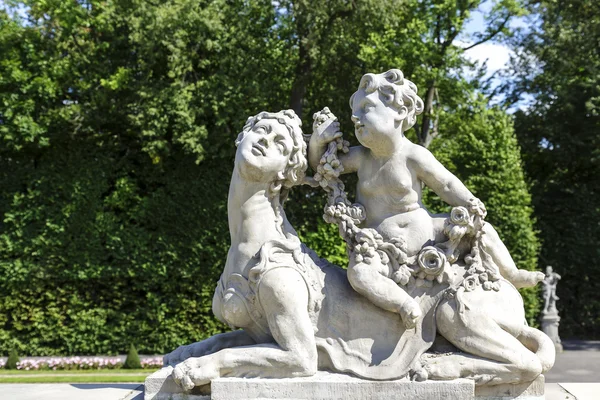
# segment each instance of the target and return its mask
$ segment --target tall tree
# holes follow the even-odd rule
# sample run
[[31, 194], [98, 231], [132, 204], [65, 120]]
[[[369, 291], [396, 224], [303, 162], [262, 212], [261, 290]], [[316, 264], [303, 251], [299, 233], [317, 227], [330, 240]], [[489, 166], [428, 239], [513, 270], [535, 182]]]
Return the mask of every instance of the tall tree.
[[[490, 221], [497, 227], [519, 267], [531, 270], [538, 269], [537, 254], [539, 246], [533, 226], [530, 199], [510, 118], [500, 109], [489, 109], [476, 93], [480, 89], [480, 82], [468, 80], [456, 71], [473, 67], [465, 56], [465, 50], [507, 34], [507, 20], [523, 12], [518, 3], [511, 1], [498, 1], [488, 15], [486, 29], [482, 32], [475, 34], [468, 46], [456, 40], [464, 31], [465, 24], [470, 15], [481, 5], [481, 1], [463, 2], [433, 0], [403, 2], [401, 7], [393, 7], [393, 2], [371, 2], [363, 8], [349, 8], [349, 14], [330, 23], [321, 37], [315, 59], [311, 61], [313, 79], [307, 88], [304, 101], [316, 111], [320, 105], [328, 105], [341, 120], [342, 130], [351, 135], [353, 129], [349, 116], [348, 99], [356, 89], [361, 75], [366, 72], [381, 72], [394, 67], [402, 69], [406, 77], [414, 81], [428, 107], [409, 134], [415, 142], [428, 147], [480, 196], [490, 203]], [[314, 217], [320, 210], [324, 201], [309, 189], [295, 190], [296, 199], [320, 199], [309, 204], [299, 201], [293, 202], [288, 208], [305, 241], [338, 263], [346, 258], [335, 229], [315, 223]], [[538, 308], [536, 289], [525, 291], [528, 320], [534, 324]], [[434, 209], [441, 212], [449, 210], [431, 198], [426, 199]], [[355, 182], [350, 178], [346, 186], [352, 191]], [[479, 148], [473, 144], [486, 145], [495, 152]], [[331, 242], [338, 244], [332, 252]], [[498, 164], [499, 158], [509, 163]], [[331, 240], [323, 241], [324, 236]]]
[[600, 301], [597, 295], [597, 283], [600, 279], [600, 251], [596, 243], [600, 233], [600, 142], [600, 38], [600, 3], [581, 0], [563, 0], [559, 1], [536, 1], [530, 4], [534, 22], [515, 45], [518, 54], [513, 61], [513, 69], [507, 72], [511, 79], [507, 92], [509, 101], [514, 101], [525, 92], [534, 98], [530, 107], [516, 114], [516, 130], [523, 150], [527, 173], [532, 180], [533, 202], [543, 245], [540, 258], [542, 265], [551, 265], [562, 277], [558, 289], [562, 337], [600, 338]]
[[[518, 268], [530, 270], [538, 270], [538, 260], [539, 244], [533, 224], [531, 198], [524, 174], [520, 149], [513, 127], [513, 119], [500, 107], [489, 107], [482, 94], [465, 101], [450, 114], [444, 114], [440, 120], [440, 131], [454, 133], [432, 143], [431, 149], [438, 159], [452, 171], [486, 204], [488, 211], [487, 221], [494, 226], [502, 240], [509, 250]], [[526, 316], [530, 324], [537, 325], [536, 317], [539, 309], [538, 292], [536, 288], [520, 289], [525, 301]], [[438, 212], [449, 210], [437, 197], [428, 192], [425, 200]]]
[[[403, 2], [401, 7], [394, 9], [393, 18], [382, 19], [383, 29], [372, 30], [368, 33], [367, 40], [362, 42], [359, 58], [372, 68], [381, 69], [396, 66], [400, 68], [419, 86], [424, 103], [424, 112], [415, 128], [416, 140], [421, 146], [428, 147], [439, 134], [440, 114], [449, 109], [454, 110], [463, 102], [468, 100], [474, 89], [462, 75], [461, 70], [473, 67], [465, 56], [466, 51], [492, 40], [510, 36], [509, 21], [524, 12], [520, 2], [515, 0], [502, 0], [493, 2], [477, 0], [436, 0], [418, 1]], [[465, 32], [466, 24], [475, 11], [481, 11], [482, 7], [489, 8], [484, 19], [484, 26], [481, 32], [469, 33]]]

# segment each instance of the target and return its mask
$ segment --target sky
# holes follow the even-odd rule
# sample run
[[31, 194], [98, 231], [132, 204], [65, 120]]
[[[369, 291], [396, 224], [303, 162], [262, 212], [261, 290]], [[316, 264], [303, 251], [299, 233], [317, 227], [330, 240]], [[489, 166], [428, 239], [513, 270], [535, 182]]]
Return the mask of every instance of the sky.
[[[486, 78], [490, 77], [496, 72], [504, 68], [508, 65], [510, 58], [514, 53], [509, 47], [502, 43], [492, 40], [466, 51], [465, 54], [471, 61], [481, 64], [487, 61], [487, 71]], [[479, 7], [478, 11], [472, 13], [470, 19], [467, 23], [465, 29], [465, 34], [458, 37], [454, 43], [462, 47], [466, 47], [474, 42], [470, 39], [470, 35], [477, 33], [484, 32], [486, 24], [484, 18], [491, 8], [494, 0], [487, 0]], [[513, 105], [508, 111], [512, 113], [520, 109], [523, 110], [527, 109], [533, 100], [533, 96], [527, 94], [523, 94], [520, 101]], [[525, 17], [512, 17], [508, 25], [511, 28], [518, 28], [527, 29], [529, 23]], [[493, 78], [491, 82], [493, 88], [503, 82], [498, 78]], [[502, 95], [496, 97], [490, 102], [495, 103], [502, 101], [503, 97]], [[470, 72], [465, 70], [464, 73], [468, 75]]]
[[[475, 47], [469, 50], [465, 53], [469, 59], [482, 63], [487, 60], [490, 73], [494, 72], [504, 67], [508, 63], [511, 51], [508, 47], [502, 44], [491, 41]], [[484, 32], [486, 25], [484, 19], [485, 14], [489, 11], [491, 2], [487, 1], [480, 7], [478, 11], [472, 13], [470, 19], [467, 24], [465, 29], [466, 35], [461, 35], [458, 40], [466, 46], [473, 42], [467, 37], [472, 34]], [[516, 19], [511, 22], [511, 26], [521, 25], [522, 21]]]

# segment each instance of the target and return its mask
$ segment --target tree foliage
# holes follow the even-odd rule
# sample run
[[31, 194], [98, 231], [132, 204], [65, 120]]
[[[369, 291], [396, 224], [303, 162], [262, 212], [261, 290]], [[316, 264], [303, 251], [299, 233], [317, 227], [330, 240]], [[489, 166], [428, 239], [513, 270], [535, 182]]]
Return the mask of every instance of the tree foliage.
[[[25, 18], [0, 10], [0, 277], [0, 351], [15, 348], [32, 355], [113, 353], [127, 347], [134, 337], [142, 353], [162, 353], [225, 329], [213, 319], [210, 309], [213, 289], [225, 262], [229, 241], [226, 212], [227, 187], [233, 164], [234, 141], [246, 118], [260, 111], [294, 107], [303, 112], [304, 127], [311, 127], [311, 114], [327, 105], [340, 117], [344, 132], [352, 132], [347, 102], [363, 73], [399, 67], [424, 90], [434, 85], [442, 101], [435, 103], [440, 133], [432, 145], [439, 158], [455, 164], [452, 168], [484, 199], [502, 199], [493, 204], [503, 211], [493, 221], [522, 265], [532, 267], [536, 240], [531, 232], [526, 197], [508, 119], [479, 103], [463, 110], [460, 105], [471, 101], [475, 87], [454, 72], [468, 63], [452, 40], [441, 55], [441, 40], [462, 29], [465, 18], [480, 2], [411, 1], [400, 7], [388, 0], [314, 2], [296, 1], [191, 0], [29, 1], [7, 3], [24, 6]], [[307, 245], [338, 264], [345, 264], [345, 251], [336, 229], [322, 222], [323, 194], [306, 187], [295, 189], [286, 207], [288, 216]], [[493, 140], [494, 149], [515, 163], [484, 179], [495, 158], [486, 149], [486, 140]], [[503, 198], [500, 192], [512, 186], [524, 192]], [[510, 13], [511, 2], [501, 2], [500, 13]], [[440, 25], [439, 44], [431, 27]], [[501, 183], [508, 175], [515, 182]]]
[[[509, 250], [518, 268], [530, 270], [538, 270], [538, 258], [539, 246], [533, 224], [531, 198], [523, 171], [520, 150], [514, 131], [511, 117], [498, 107], [488, 108], [483, 97], [475, 97], [459, 106], [452, 114], [445, 117], [440, 129], [455, 133], [446, 139], [433, 142], [432, 150], [439, 160], [459, 177], [473, 193], [483, 201], [489, 211], [486, 221], [492, 224]], [[528, 322], [532, 325], [537, 325], [536, 317], [539, 309], [537, 289], [522, 289]], [[437, 197], [429, 191], [426, 200], [435, 211], [448, 211], [448, 207], [443, 205]]]
[[600, 230], [600, 135], [600, 54], [597, 47], [600, 42], [600, 3], [574, 0], [534, 2], [531, 10], [537, 21], [518, 41], [519, 57], [514, 59], [509, 99], [513, 100], [525, 92], [535, 96], [531, 107], [516, 114], [516, 131], [525, 155], [524, 159], [527, 173], [532, 178], [532, 196], [542, 244], [540, 258], [542, 265], [551, 265], [562, 277], [557, 289], [560, 300], [557, 305], [561, 314], [561, 337], [600, 338], [600, 302], [597, 292], [597, 283], [600, 279], [600, 250], [596, 243]]

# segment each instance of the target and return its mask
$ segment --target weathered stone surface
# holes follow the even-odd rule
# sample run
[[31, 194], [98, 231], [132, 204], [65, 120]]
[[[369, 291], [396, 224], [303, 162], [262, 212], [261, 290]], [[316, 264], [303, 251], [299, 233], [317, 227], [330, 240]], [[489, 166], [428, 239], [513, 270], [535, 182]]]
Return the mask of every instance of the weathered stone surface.
[[440, 381], [412, 382], [408, 380], [386, 381], [371, 381], [363, 380], [344, 375], [319, 372], [315, 376], [304, 378], [271, 379], [254, 379], [232, 378], [218, 379], [212, 382], [212, 400], [230, 400], [235, 399], [246, 400], [271, 399], [342, 400], [463, 400], [473, 398], [474, 386], [472, 381], [463, 379], [444, 382]]
[[366, 399], [379, 400], [438, 400], [544, 400], [544, 377], [540, 376], [533, 382], [476, 387], [471, 379], [458, 379], [451, 381], [438, 381], [412, 382], [406, 379], [391, 381], [370, 381], [346, 375], [330, 373], [321, 371], [311, 377], [303, 378], [270, 379], [254, 378], [250, 379], [240, 378], [219, 378], [212, 381], [212, 395], [201, 395], [197, 390], [187, 393], [175, 386], [170, 374], [170, 367], [157, 372], [146, 379], [144, 400], [281, 400], [285, 399], [328, 400], [362, 400]]
[[[533, 286], [543, 279], [544, 273], [518, 269], [494, 228], [484, 220], [487, 208], [426, 149], [411, 142], [404, 135], [424, 108], [416, 87], [396, 68], [380, 74], [365, 74], [350, 101], [356, 137], [361, 144], [351, 148], [342, 137], [336, 117], [326, 108], [314, 115], [313, 132], [307, 147], [298, 116], [292, 111], [262, 112], [249, 118], [236, 141], [237, 148], [228, 199], [228, 217], [232, 244], [212, 301], [215, 316], [235, 330], [180, 348], [165, 356], [165, 363], [173, 366], [172, 372], [163, 369], [164, 379], [148, 383], [148, 395], [166, 393], [184, 397], [182, 388], [198, 395], [212, 381], [214, 396], [232, 396], [233, 388], [240, 388], [238, 395], [261, 397], [274, 390], [277, 396], [337, 396], [338, 391], [372, 398], [403, 395], [417, 389], [398, 390], [395, 385], [421, 389], [443, 387], [442, 382], [402, 383], [396, 380], [410, 376], [419, 381], [445, 381], [454, 386], [456, 379], [468, 378], [482, 386], [531, 381], [554, 364], [555, 350], [552, 342], [545, 334], [524, 324], [525, 314], [518, 288]], [[304, 183], [322, 187], [329, 195], [324, 214], [325, 221], [337, 224], [348, 249], [348, 271], [327, 262], [303, 245], [285, 215], [283, 204], [293, 186]], [[424, 184], [453, 208], [450, 214], [432, 214], [424, 207], [421, 195]], [[309, 383], [317, 371], [333, 371], [364, 379], [356, 381]], [[339, 174], [356, 172], [358, 176], [356, 203], [349, 200]], [[437, 336], [456, 346], [456, 351], [423, 355], [435, 342]], [[223, 378], [258, 377], [268, 379], [230, 381], [222, 391]], [[305, 177], [307, 163], [315, 170], [313, 177]], [[310, 380], [280, 381], [294, 376]]]
[[473, 398], [474, 390], [474, 382], [469, 380], [413, 382], [408, 380], [384, 381], [368, 381], [346, 375], [329, 373], [320, 371], [312, 377], [298, 378], [270, 379], [255, 378], [251, 379], [239, 378], [219, 378], [211, 381], [212, 395], [202, 395], [197, 392], [185, 393], [181, 388], [176, 386], [173, 380], [170, 376], [172, 368], [168, 366], [146, 378], [144, 400], [238, 400], [281, 399], [332, 400], [336, 399], [353, 400], [376, 399], [415, 400], [468, 400]]
[[543, 375], [539, 375], [537, 379], [532, 382], [527, 382], [516, 384], [507, 384], [492, 386], [480, 386], [475, 388], [475, 400], [544, 400], [545, 398], [544, 390], [545, 384], [545, 379]]
[[461, 379], [449, 381], [435, 381], [413, 382], [406, 379], [391, 381], [369, 381], [346, 375], [320, 371], [312, 377], [275, 379], [253, 378], [220, 378], [213, 380], [211, 385], [212, 395], [200, 394], [197, 388], [188, 393], [175, 386], [170, 374], [170, 366], [146, 378], [144, 400], [281, 400], [285, 399], [328, 400], [362, 400], [366, 399], [379, 400], [438, 400], [544, 400], [544, 376], [539, 376], [534, 382], [475, 387], [473, 380]]
[[210, 395], [200, 394], [197, 388], [189, 392], [187, 392], [180, 386], [176, 384], [171, 375], [174, 367], [169, 366], [163, 368], [147, 377], [144, 384], [144, 400], [210, 400]]

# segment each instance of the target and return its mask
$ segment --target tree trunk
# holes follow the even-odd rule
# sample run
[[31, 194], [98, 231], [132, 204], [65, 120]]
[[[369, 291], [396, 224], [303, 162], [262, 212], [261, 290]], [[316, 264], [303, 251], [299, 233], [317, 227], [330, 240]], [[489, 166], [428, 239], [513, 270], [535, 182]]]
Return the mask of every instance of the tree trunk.
[[310, 60], [310, 55], [309, 57], [307, 46], [304, 40], [300, 39], [299, 54], [299, 58], [296, 70], [294, 82], [292, 86], [290, 100], [290, 108], [294, 110], [299, 117], [302, 118], [304, 97], [306, 93], [306, 88], [309, 82], [311, 69]]
[[434, 129], [432, 129], [432, 118], [433, 104], [436, 91], [435, 80], [430, 84], [426, 94], [424, 107], [423, 118], [421, 125], [421, 128], [417, 130], [417, 133], [419, 144], [427, 149], [437, 134], [437, 121], [434, 121], [433, 126]]

